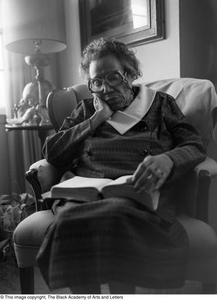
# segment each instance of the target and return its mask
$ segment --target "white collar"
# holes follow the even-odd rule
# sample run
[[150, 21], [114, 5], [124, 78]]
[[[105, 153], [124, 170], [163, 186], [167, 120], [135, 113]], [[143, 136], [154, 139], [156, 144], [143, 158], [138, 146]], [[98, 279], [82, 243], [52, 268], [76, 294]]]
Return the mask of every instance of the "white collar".
[[111, 118], [106, 121], [108, 123], [121, 134], [124, 134], [140, 121], [143, 118], [150, 108], [152, 103], [153, 103], [156, 93], [157, 92], [147, 87], [143, 84], [138, 84], [139, 89], [139, 93], [138, 94], [132, 103], [123, 111], [116, 111], [111, 117]]

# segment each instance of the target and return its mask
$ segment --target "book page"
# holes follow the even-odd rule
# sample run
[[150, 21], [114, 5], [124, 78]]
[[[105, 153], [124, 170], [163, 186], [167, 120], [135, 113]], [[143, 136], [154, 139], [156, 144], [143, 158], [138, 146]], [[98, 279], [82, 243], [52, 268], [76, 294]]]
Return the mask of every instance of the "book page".
[[111, 181], [107, 184], [105, 185], [107, 186], [111, 185], [115, 185], [128, 184], [127, 180], [131, 178], [132, 178], [133, 175], [126, 175], [122, 176], [112, 181]]
[[74, 177], [69, 179], [58, 184], [53, 186], [51, 189], [51, 197], [56, 198], [65, 198], [78, 201], [83, 201], [87, 202], [96, 200], [101, 198], [101, 196], [100, 192], [102, 187], [112, 179], [100, 178], [92, 178], [86, 177], [76, 176]]
[[75, 176], [75, 177], [69, 179], [56, 185], [52, 187], [52, 189], [57, 188], [62, 188], [67, 189], [78, 188], [95, 187], [95, 188], [100, 190], [101, 188], [102, 187], [111, 181], [112, 181], [111, 179], [103, 178], [92, 178], [79, 176]]

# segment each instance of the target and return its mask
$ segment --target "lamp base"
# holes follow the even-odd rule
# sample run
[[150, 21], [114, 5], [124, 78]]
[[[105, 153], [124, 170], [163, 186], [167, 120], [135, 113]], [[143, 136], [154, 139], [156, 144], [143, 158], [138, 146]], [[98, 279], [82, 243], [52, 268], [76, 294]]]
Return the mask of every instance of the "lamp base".
[[34, 82], [27, 83], [23, 90], [22, 97], [19, 103], [14, 106], [14, 119], [10, 119], [10, 123], [13, 123], [13, 125], [18, 125], [22, 124], [29, 125], [37, 125], [42, 126], [51, 124], [46, 106], [46, 100], [48, 95], [55, 87], [50, 81], [43, 79], [40, 72], [42, 67], [49, 65], [51, 59], [50, 55], [40, 53], [40, 49], [36, 49], [36, 53], [25, 57], [25, 62], [36, 70], [36, 74]]
[[32, 55], [26, 56], [25, 57], [25, 62], [29, 65], [33, 67], [44, 67], [49, 65], [51, 60], [51, 59], [50, 55], [46, 54], [41, 54], [43, 53], [39, 52]]
[[38, 84], [38, 80], [28, 83], [24, 88], [21, 100], [20, 100], [19, 104], [15, 105], [13, 110], [14, 110], [14, 119], [7, 119], [8, 123], [15, 125], [19, 125], [21, 124], [29, 126], [35, 125], [42, 126], [51, 124], [46, 106], [46, 100], [49, 93], [55, 88], [53, 84], [49, 80], [40, 79], [41, 99], [39, 99]]

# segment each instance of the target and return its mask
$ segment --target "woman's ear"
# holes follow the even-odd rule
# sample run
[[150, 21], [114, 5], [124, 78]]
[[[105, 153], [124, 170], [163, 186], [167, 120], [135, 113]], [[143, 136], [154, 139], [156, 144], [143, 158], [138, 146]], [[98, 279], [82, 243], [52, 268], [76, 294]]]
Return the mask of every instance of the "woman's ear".
[[132, 83], [133, 81], [137, 79], [137, 77], [135, 75], [131, 74], [130, 73], [126, 71], [124, 74], [124, 75], [128, 81], [128, 82]]
[[125, 74], [126, 74], [125, 77], [126, 78], [129, 85], [130, 86], [132, 86], [132, 82], [135, 80], [135, 76], [131, 74], [130, 75], [127, 71]]

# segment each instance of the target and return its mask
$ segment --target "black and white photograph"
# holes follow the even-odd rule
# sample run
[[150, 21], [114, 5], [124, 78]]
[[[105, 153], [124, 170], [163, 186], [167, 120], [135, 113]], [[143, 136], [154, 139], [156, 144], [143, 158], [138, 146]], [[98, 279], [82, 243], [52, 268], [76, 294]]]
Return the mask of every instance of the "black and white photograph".
[[0, 166], [2, 171], [0, 178], [0, 300], [10, 300], [117, 299], [121, 300], [161, 298], [170, 296], [183, 299], [207, 295], [214, 298], [217, 293], [217, 53], [217, 0], [0, 0]]

